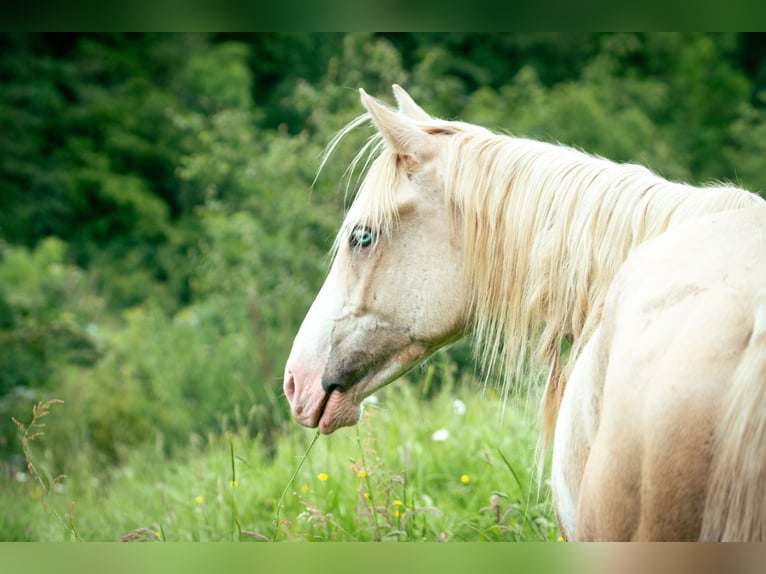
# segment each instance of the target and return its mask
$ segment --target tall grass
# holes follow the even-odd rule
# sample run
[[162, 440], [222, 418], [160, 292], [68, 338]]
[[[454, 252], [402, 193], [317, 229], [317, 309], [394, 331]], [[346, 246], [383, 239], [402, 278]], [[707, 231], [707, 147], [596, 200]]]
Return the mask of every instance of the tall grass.
[[[46, 449], [46, 437], [57, 432], [53, 424], [33, 429], [40, 434], [25, 443], [28, 471], [4, 472], [0, 484], [4, 512], [0, 513], [0, 540], [64, 541], [78, 539], [89, 541], [137, 540], [170, 541], [360, 541], [555, 540], [557, 536], [545, 485], [538, 490], [532, 456], [537, 433], [536, 406], [517, 397], [510, 400], [501, 419], [501, 401], [476, 383], [442, 387], [429, 401], [422, 398], [422, 389], [403, 380], [379, 392], [376, 402], [367, 402], [361, 424], [325, 437], [291, 423], [282, 428], [275, 445], [267, 449], [259, 439], [251, 439], [244, 430], [201, 438], [190, 436], [187, 447], [170, 458], [158, 449], [145, 448], [132, 451], [119, 466], [99, 468], [84, 452], [53, 453]], [[69, 416], [67, 403], [47, 406]], [[37, 480], [37, 475], [58, 477], [51, 482]], [[48, 468], [63, 458], [66, 468]], [[29, 427], [42, 423], [38, 412]]]

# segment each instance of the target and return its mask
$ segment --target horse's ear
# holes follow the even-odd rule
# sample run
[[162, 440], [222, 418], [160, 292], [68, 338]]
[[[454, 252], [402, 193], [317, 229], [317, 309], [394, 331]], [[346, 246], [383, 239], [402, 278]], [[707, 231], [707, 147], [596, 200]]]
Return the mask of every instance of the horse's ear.
[[428, 137], [424, 131], [419, 128], [413, 119], [398, 112], [381, 103], [367, 94], [364, 90], [360, 89], [361, 102], [367, 110], [374, 124], [390, 147], [399, 155], [417, 158], [428, 143]]
[[430, 115], [422, 109], [402, 87], [394, 83], [393, 88], [394, 95], [400, 112], [409, 117], [417, 121], [427, 121], [432, 119]]

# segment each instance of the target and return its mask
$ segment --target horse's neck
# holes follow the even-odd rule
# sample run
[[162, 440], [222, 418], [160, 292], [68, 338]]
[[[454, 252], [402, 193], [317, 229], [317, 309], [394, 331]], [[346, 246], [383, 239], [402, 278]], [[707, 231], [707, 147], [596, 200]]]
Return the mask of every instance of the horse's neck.
[[[545, 236], [535, 257], [531, 257], [525, 287], [536, 296], [529, 299], [528, 317], [531, 325], [544, 324], [537, 346], [538, 355], [551, 368], [543, 403], [543, 423], [542, 444], [546, 443], [551, 432], [566, 383], [576, 360], [600, 322], [606, 294], [615, 276], [632, 249], [672, 227], [705, 214], [763, 205], [761, 197], [744, 190], [727, 186], [701, 188], [667, 181], [639, 166], [617, 164], [568, 150], [558, 163], [554, 157], [546, 162], [550, 171], [545, 186], [529, 189], [530, 194], [543, 198], [547, 216], [540, 220], [545, 227], [527, 228], [523, 232]], [[564, 362], [559, 354], [562, 337], [568, 337], [572, 344], [568, 362]], [[533, 172], [546, 168], [544, 153], [529, 169]]]
[[[564, 148], [538, 142], [493, 136], [480, 146], [469, 140], [460, 155], [464, 162], [475, 162], [474, 166], [458, 167], [456, 181], [448, 187], [454, 190], [464, 223], [467, 269], [475, 291], [474, 295], [480, 331], [502, 329], [506, 334], [504, 345], [514, 345], [517, 359], [525, 352], [521, 346], [531, 343], [539, 355], [549, 359], [562, 336], [578, 337], [584, 328], [595, 299], [605, 289], [636, 238], [631, 195], [638, 195], [638, 179], [657, 184], [660, 180], [643, 168], [635, 166], [621, 166]], [[539, 334], [534, 330], [541, 324], [546, 325]]]
[[517, 287], [531, 325], [545, 324], [541, 341], [542, 350], [557, 348], [562, 336], [577, 341], [590, 333], [599, 319], [604, 296], [615, 275], [632, 249], [673, 226], [704, 214], [763, 203], [760, 198], [744, 190], [726, 186], [702, 188], [667, 181], [641, 166], [630, 164], [619, 164], [563, 147], [523, 140], [510, 140], [511, 151], [518, 159], [509, 158], [511, 167], [506, 181], [497, 182], [488, 195], [498, 194], [501, 199], [490, 200], [489, 205], [502, 206], [506, 253], [510, 253], [513, 265], [502, 267], [517, 274], [509, 285]]

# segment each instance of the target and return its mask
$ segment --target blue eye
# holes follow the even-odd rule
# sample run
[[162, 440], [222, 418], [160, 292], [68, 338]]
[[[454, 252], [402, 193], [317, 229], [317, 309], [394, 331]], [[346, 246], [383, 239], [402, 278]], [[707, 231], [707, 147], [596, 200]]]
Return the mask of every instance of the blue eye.
[[362, 249], [371, 245], [373, 241], [373, 233], [368, 227], [362, 226], [356, 226], [352, 231], [350, 235], [349, 242], [351, 248], [358, 249], [356, 248]]

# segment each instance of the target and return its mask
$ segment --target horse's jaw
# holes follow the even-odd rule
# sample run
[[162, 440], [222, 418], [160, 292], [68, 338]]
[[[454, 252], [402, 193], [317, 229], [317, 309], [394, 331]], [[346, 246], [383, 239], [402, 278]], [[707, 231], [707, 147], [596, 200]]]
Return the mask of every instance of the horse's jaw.
[[362, 413], [361, 403], [366, 397], [400, 377], [415, 365], [423, 361], [434, 350], [423, 344], [411, 341], [405, 341], [391, 349], [369, 347], [380, 354], [343, 353], [343, 344], [333, 348], [332, 353], [329, 348], [323, 360], [314, 353], [303, 355], [300, 348], [295, 346], [286, 366], [284, 390], [290, 404], [293, 416], [300, 425], [318, 429], [323, 434], [329, 434], [344, 426], [352, 426], [358, 423]]

